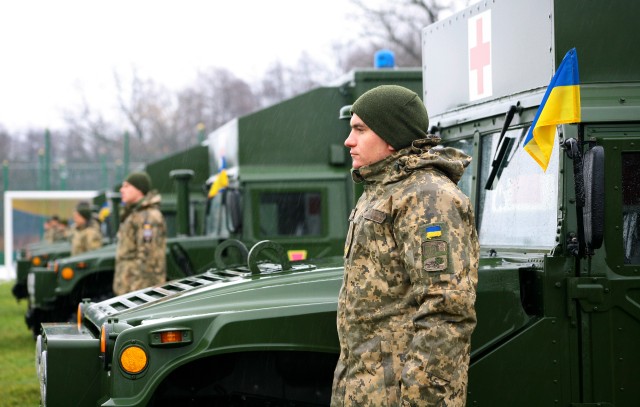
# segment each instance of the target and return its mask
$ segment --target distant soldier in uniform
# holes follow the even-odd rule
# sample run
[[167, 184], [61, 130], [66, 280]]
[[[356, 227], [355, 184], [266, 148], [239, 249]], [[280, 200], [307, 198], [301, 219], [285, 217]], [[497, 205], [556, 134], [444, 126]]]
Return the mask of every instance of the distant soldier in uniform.
[[68, 240], [68, 238], [65, 226], [57, 215], [54, 215], [44, 223], [44, 239], [49, 243], [60, 242]]
[[98, 221], [93, 218], [89, 202], [79, 202], [73, 214], [74, 224], [71, 234], [71, 255], [75, 255], [100, 248], [102, 245], [102, 235]]
[[121, 198], [124, 205], [117, 237], [116, 266], [113, 284], [113, 292], [118, 295], [166, 282], [166, 226], [164, 218], [159, 208], [161, 197], [155, 190], [151, 190], [151, 180], [146, 172], [134, 172], [127, 177], [120, 188]]
[[471, 200], [456, 186], [471, 158], [457, 149], [438, 146], [441, 138], [427, 134], [429, 116], [417, 93], [396, 85], [383, 85], [364, 93], [351, 107], [351, 131], [345, 142], [353, 159], [352, 179], [364, 185], [364, 192], [351, 214], [344, 255], [345, 261], [344, 281], [339, 296], [337, 322], [341, 351], [334, 375], [331, 406], [465, 406], [471, 336], [476, 324], [475, 304], [479, 247]]

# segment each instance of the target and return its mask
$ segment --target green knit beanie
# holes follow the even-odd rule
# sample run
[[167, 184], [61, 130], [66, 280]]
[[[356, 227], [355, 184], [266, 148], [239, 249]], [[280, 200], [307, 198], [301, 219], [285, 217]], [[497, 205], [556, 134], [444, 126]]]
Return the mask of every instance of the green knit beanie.
[[84, 201], [77, 203], [76, 210], [76, 212], [82, 216], [86, 221], [90, 220], [92, 215], [91, 211], [91, 207], [89, 203]]
[[151, 188], [151, 180], [149, 176], [146, 172], [134, 172], [129, 175], [125, 180], [127, 182], [132, 185], [144, 194], [147, 194]]
[[380, 137], [397, 150], [410, 146], [414, 140], [426, 138], [429, 124], [428, 113], [422, 101], [416, 93], [404, 87], [396, 85], [381, 85], [366, 92], [359, 97], [351, 107], [351, 113], [359, 116], [366, 125]]

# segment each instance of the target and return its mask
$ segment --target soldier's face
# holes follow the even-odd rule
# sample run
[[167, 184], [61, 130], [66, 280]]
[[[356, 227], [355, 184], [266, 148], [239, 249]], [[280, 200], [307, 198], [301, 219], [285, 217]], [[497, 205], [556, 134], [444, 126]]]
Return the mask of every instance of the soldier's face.
[[84, 226], [86, 223], [86, 219], [76, 211], [74, 211], [73, 214], [74, 223], [78, 226]]
[[345, 146], [350, 149], [350, 153], [353, 162], [351, 166], [355, 169], [378, 162], [392, 154], [396, 150], [381, 138], [372, 130], [354, 113], [350, 119], [351, 131], [344, 143]]
[[121, 199], [125, 204], [129, 204], [134, 203], [141, 199], [144, 196], [141, 191], [128, 182], [124, 181], [120, 189]]

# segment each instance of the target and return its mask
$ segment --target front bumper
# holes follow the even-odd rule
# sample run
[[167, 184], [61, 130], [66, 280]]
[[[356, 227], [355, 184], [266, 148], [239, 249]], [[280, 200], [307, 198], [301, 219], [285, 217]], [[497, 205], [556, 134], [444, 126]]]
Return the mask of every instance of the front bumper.
[[75, 324], [43, 323], [42, 328], [42, 334], [36, 340], [35, 358], [36, 370], [40, 386], [41, 402], [42, 407], [95, 406], [104, 393], [108, 381], [107, 373], [102, 366], [99, 349], [99, 339], [95, 337], [87, 330], [80, 331]]

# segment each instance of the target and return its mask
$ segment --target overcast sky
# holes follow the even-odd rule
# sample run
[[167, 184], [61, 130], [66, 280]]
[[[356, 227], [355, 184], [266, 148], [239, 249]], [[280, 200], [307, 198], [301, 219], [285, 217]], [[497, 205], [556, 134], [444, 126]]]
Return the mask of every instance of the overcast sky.
[[286, 65], [294, 65], [304, 50], [320, 61], [329, 60], [334, 42], [355, 38], [357, 31], [347, 16], [353, 12], [353, 5], [347, 0], [250, 0], [232, 1], [210, 0], [15, 0], [0, 3], [0, 124], [11, 132], [23, 130], [29, 127], [56, 128], [62, 125], [62, 110], [74, 110], [84, 94], [92, 105], [115, 105], [114, 71], [129, 77], [134, 67], [141, 78], [150, 78], [176, 91], [193, 80], [198, 71], [212, 67], [227, 68], [239, 77], [248, 81], [262, 76], [267, 67], [277, 60]]

